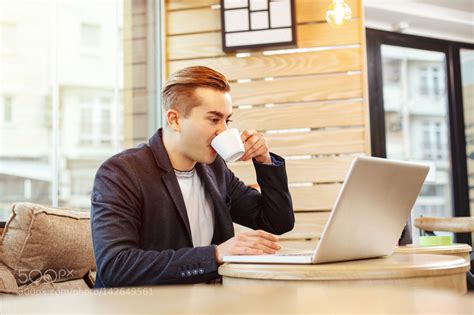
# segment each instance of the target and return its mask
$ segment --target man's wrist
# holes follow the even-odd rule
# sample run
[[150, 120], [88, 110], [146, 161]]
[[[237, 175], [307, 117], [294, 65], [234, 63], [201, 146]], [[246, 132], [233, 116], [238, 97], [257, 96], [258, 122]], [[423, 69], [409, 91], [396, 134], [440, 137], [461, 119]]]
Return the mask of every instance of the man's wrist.
[[273, 164], [272, 159], [270, 154], [269, 154], [263, 159], [259, 159], [255, 158], [255, 161], [260, 164], [271, 165]]
[[220, 256], [219, 252], [218, 247], [217, 245], [213, 244], [214, 248], [215, 258], [218, 265], [221, 265], [223, 263], [220, 258], [219, 256]]
[[266, 161], [263, 163], [254, 158], [254, 162], [258, 164], [268, 165], [279, 166], [283, 165], [284, 164], [284, 160], [280, 157], [273, 154], [269, 154], [269, 156], [270, 162]]

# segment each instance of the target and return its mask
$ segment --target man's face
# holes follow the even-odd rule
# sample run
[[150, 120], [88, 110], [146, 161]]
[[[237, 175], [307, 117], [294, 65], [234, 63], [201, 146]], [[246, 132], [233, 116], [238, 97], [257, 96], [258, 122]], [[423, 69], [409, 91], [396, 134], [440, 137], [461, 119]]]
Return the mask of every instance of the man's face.
[[192, 108], [191, 112], [189, 113], [188, 117], [180, 117], [180, 151], [187, 159], [201, 163], [208, 164], [214, 162], [217, 154], [211, 146], [211, 142], [217, 134], [227, 129], [229, 119], [232, 113], [232, 102], [230, 93], [224, 92], [209, 88], [197, 88], [194, 92], [195, 100], [199, 105]]

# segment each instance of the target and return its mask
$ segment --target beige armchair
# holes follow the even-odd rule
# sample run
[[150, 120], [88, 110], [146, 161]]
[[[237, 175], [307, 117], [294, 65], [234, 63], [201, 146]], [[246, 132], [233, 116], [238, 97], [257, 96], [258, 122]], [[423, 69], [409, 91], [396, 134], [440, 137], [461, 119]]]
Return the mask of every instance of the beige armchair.
[[89, 213], [70, 209], [62, 209], [47, 207], [30, 203], [17, 203], [12, 206], [12, 211], [3, 231], [0, 241], [0, 293], [19, 294], [32, 294], [55, 291], [64, 289], [87, 290], [93, 285], [94, 279], [95, 261], [93, 255]]

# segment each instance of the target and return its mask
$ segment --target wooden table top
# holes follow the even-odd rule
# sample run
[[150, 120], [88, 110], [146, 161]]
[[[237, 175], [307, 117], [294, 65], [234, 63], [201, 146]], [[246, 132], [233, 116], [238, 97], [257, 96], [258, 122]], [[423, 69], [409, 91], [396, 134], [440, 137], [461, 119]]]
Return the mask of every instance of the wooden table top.
[[388, 314], [392, 313], [415, 314], [474, 314], [474, 295], [460, 296], [442, 291], [413, 289], [374, 288], [331, 288], [290, 286], [286, 287], [259, 286], [239, 287], [227, 287], [219, 285], [190, 285], [186, 286], [164, 286], [132, 288], [87, 290], [79, 293], [66, 293], [47, 295], [21, 296], [0, 296], [0, 314], [14, 313], [21, 314], [33, 313], [54, 314], [86, 313], [91, 314], [140, 314], [144, 313], [167, 314], [290, 314], [325, 314], [329, 313]]
[[409, 253], [430, 254], [445, 254], [450, 255], [448, 254], [470, 253], [473, 249], [467, 244], [460, 244], [454, 243], [456, 244], [441, 246], [426, 246], [412, 245], [412, 244], [404, 246], [400, 246], [395, 248], [395, 253]]
[[381, 258], [312, 265], [257, 264], [247, 264], [227, 263], [219, 267], [219, 275], [237, 278], [258, 279], [287, 280], [319, 280], [384, 279], [439, 276], [444, 275], [449, 275], [468, 271], [470, 267], [469, 262], [458, 256], [423, 254], [396, 254]]
[[[454, 243], [454, 244], [442, 246], [422, 246], [418, 245], [410, 244], [403, 246], [399, 246], [395, 247], [395, 253], [414, 253], [437, 254], [450, 254], [469, 253], [472, 251], [472, 247], [467, 244]], [[283, 241], [279, 243], [282, 245], [282, 250], [279, 252], [285, 253], [289, 253], [301, 251], [308, 252], [312, 252], [316, 248], [318, 240], [313, 240], [311, 241]]]

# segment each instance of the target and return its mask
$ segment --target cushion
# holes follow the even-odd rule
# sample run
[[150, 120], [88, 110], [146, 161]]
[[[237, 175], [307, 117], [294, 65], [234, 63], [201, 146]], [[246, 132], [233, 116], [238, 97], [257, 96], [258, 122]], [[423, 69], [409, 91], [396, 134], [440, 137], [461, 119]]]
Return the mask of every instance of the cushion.
[[4, 232], [0, 241], [0, 260], [12, 271], [18, 285], [24, 285], [49, 275], [54, 283], [74, 279], [80, 279], [91, 269], [95, 269], [91, 237], [90, 220], [90, 213], [69, 209], [48, 207], [30, 203], [15, 203], [12, 208], [12, 212], [5, 226]]
[[4, 265], [0, 262], [0, 293], [18, 294], [18, 286], [16, 280], [13, 275], [11, 271]]

